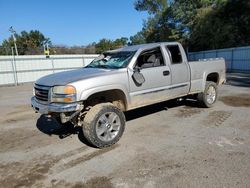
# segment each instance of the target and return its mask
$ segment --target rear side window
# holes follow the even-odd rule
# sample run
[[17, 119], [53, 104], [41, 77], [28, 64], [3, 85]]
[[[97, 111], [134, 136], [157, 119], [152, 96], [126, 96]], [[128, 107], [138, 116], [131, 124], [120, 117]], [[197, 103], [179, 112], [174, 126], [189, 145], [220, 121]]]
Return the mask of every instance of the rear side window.
[[182, 57], [181, 52], [178, 45], [169, 45], [165, 47], [169, 50], [172, 60], [172, 63], [175, 64], [182, 63]]

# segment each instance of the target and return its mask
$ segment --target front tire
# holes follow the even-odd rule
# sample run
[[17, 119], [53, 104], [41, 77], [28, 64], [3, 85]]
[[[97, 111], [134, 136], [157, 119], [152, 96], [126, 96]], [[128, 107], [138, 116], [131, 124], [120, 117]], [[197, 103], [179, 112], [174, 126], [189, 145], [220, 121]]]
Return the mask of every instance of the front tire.
[[216, 83], [208, 81], [206, 83], [205, 89], [203, 93], [199, 93], [197, 98], [199, 103], [203, 107], [209, 108], [213, 106], [217, 99], [218, 94], [217, 90], [217, 86]]
[[96, 147], [101, 148], [110, 146], [118, 142], [122, 135], [124, 131], [125, 127], [125, 117], [122, 111], [121, 110], [110, 103], [102, 103], [94, 106], [90, 109], [84, 118], [82, 126], [84, 136], [90, 143]]

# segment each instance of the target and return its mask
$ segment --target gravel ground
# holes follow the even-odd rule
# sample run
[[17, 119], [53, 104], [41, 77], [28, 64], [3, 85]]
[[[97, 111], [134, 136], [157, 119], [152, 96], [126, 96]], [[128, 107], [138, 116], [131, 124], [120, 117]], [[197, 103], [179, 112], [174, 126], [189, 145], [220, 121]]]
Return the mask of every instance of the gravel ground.
[[180, 102], [170, 101], [146, 107], [126, 113], [127, 123], [125, 132], [118, 144], [106, 149], [96, 149], [87, 145], [80, 129], [69, 125], [62, 127], [53, 120], [34, 113], [30, 107], [30, 98], [32, 94], [32, 83], [16, 87], [0, 87], [0, 171], [0, 187], [119, 187], [124, 188], [137, 187], [250, 187], [250, 76], [242, 74], [230, 74], [228, 83], [219, 89], [220, 96], [215, 107], [209, 109], [199, 108], [192, 101]]

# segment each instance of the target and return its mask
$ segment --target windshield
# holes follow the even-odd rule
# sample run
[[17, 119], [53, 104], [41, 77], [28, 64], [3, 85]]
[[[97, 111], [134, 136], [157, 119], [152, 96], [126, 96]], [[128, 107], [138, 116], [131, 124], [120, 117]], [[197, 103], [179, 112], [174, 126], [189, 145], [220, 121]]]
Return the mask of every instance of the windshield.
[[129, 52], [119, 52], [109, 53], [105, 53], [101, 55], [92, 61], [86, 68], [101, 68], [114, 69], [125, 68], [128, 64], [133, 56], [135, 52], [131, 51], [127, 51]]

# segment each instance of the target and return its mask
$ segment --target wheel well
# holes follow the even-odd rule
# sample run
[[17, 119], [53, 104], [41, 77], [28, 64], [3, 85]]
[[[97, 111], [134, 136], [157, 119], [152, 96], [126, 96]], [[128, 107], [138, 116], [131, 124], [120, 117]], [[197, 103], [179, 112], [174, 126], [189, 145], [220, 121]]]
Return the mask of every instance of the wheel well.
[[211, 81], [217, 84], [218, 84], [219, 78], [219, 74], [217, 73], [211, 73], [207, 75], [207, 77], [206, 81]]
[[88, 98], [85, 102], [86, 104], [86, 106], [93, 106], [97, 104], [102, 103], [108, 102], [112, 103], [117, 107], [123, 111], [126, 111], [127, 107], [127, 103], [125, 93], [124, 95], [123, 91], [116, 89], [112, 90], [109, 90], [100, 92], [93, 94], [90, 96]]

